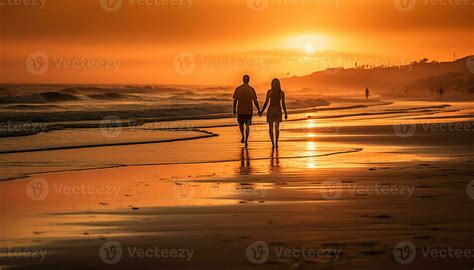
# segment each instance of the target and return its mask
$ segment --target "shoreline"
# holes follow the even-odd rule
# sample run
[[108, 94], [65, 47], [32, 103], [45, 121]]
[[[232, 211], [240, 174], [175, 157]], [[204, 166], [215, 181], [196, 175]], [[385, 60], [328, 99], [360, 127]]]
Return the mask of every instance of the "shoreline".
[[[350, 122], [336, 122], [338, 129], [325, 129], [311, 119], [283, 123], [279, 149], [271, 149], [266, 128], [253, 128], [249, 149], [244, 148], [239, 142], [239, 130], [235, 127], [210, 128], [207, 132], [220, 135], [203, 139], [141, 145], [126, 145], [3, 155], [5, 164], [20, 166], [33, 163], [38, 172], [23, 180], [0, 182], [3, 221], [1, 235], [4, 247], [48, 251], [44, 259], [3, 257], [2, 268], [14, 266], [19, 269], [49, 269], [53, 267], [127, 269], [137, 264], [135, 253], [124, 253], [117, 263], [109, 264], [99, 256], [103, 246], [118, 243], [125, 250], [163, 250], [194, 249], [190, 260], [156, 257], [140, 260], [143, 269], [221, 269], [214, 263], [217, 258], [230, 269], [246, 269], [257, 266], [245, 252], [256, 243], [265, 243], [272, 252], [267, 260], [257, 267], [264, 269], [287, 268], [313, 269], [317, 267], [332, 269], [397, 269], [402, 265], [393, 258], [394, 247], [405, 241], [413, 242], [420, 250], [419, 257], [406, 269], [419, 269], [428, 265], [430, 269], [459, 268], [472, 265], [472, 258], [449, 259], [425, 257], [420, 249], [427, 246], [440, 249], [451, 246], [460, 249], [469, 248], [474, 238], [471, 227], [474, 197], [470, 198], [469, 182], [474, 176], [472, 165], [472, 132], [465, 130], [424, 128], [424, 122], [434, 126], [453, 123], [452, 116], [467, 113], [461, 110], [453, 113], [444, 111], [435, 121], [415, 120], [420, 115], [411, 113], [386, 119], [369, 116], [348, 118]], [[309, 257], [287, 258], [275, 250], [302, 250], [303, 247], [318, 250], [341, 250], [339, 257]], [[415, 134], [398, 133], [392, 122], [412, 117], [405, 124], [415, 123]], [[96, 166], [110, 164], [99, 168], [80, 168], [80, 166]], [[50, 172], [54, 169], [66, 169], [62, 163], [73, 169]]]

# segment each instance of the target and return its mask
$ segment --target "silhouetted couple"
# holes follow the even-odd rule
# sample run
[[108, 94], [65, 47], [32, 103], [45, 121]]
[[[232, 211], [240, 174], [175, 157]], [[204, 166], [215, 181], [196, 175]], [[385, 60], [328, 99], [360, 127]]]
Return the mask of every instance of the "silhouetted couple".
[[266, 99], [262, 111], [260, 109], [256, 92], [254, 88], [249, 85], [250, 78], [247, 74], [243, 78], [243, 84], [236, 89], [234, 94], [233, 111], [234, 116], [237, 115], [240, 130], [242, 137], [241, 142], [248, 146], [248, 142], [254, 109], [253, 105], [254, 103], [258, 111], [258, 114], [261, 118], [268, 105], [267, 122], [269, 125], [269, 133], [273, 148], [278, 147], [279, 135], [279, 124], [283, 121], [282, 108], [285, 114], [285, 119], [288, 119], [286, 104], [285, 93], [282, 91], [280, 82], [277, 78], [272, 81], [271, 89], [267, 93]]

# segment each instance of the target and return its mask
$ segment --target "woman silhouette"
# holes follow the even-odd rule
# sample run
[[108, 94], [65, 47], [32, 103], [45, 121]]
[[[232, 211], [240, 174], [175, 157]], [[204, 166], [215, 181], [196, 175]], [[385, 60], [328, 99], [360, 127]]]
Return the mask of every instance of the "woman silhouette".
[[[285, 94], [281, 89], [281, 85], [279, 79], [274, 79], [272, 82], [272, 88], [267, 93], [266, 100], [260, 115], [261, 117], [269, 104], [267, 115], [267, 121], [269, 125], [269, 133], [273, 148], [278, 147], [279, 135], [279, 124], [283, 121], [282, 116], [282, 107], [285, 114], [285, 119], [288, 119]], [[273, 127], [276, 131], [274, 133]]]

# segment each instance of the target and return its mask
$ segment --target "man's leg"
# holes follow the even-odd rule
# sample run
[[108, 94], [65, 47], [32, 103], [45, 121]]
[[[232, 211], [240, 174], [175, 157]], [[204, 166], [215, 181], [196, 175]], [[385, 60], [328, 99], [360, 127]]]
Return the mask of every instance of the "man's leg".
[[250, 133], [250, 126], [248, 122], [246, 125], [246, 132], [245, 145], [248, 146], [248, 141]]
[[244, 124], [239, 124], [239, 128], [241, 133], [242, 138], [241, 139], [241, 143], [244, 143], [245, 141], [244, 128]]

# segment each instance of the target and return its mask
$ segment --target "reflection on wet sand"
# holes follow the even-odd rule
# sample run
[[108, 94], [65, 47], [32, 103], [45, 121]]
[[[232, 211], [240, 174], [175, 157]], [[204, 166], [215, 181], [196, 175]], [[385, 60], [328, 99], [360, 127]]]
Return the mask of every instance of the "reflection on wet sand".
[[[306, 155], [309, 156], [313, 156], [317, 154], [316, 151], [317, 150], [316, 143], [312, 141], [310, 141], [306, 143]], [[316, 166], [315, 158], [308, 158], [306, 167], [309, 169], [314, 169], [318, 166]]]
[[240, 174], [243, 175], [249, 175], [253, 172], [252, 171], [250, 163], [251, 159], [250, 157], [248, 148], [244, 147], [242, 147], [241, 152], [241, 159]]
[[277, 148], [272, 148], [271, 153], [270, 163], [269, 172], [272, 173], [279, 173], [280, 171], [280, 162], [279, 149]]

